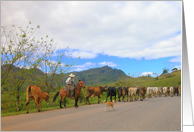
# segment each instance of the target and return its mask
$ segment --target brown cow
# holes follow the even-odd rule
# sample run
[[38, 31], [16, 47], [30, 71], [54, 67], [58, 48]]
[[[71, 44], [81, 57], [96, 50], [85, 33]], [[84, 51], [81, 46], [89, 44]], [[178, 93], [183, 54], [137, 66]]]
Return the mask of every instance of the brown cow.
[[167, 95], [170, 96], [170, 89], [171, 88], [167, 87]]
[[35, 102], [37, 107], [38, 107], [38, 108], [39, 113], [42, 109], [41, 108], [41, 104], [42, 100], [45, 100], [47, 103], [48, 105], [49, 101], [49, 94], [42, 91], [41, 90], [40, 88], [35, 85], [31, 85], [27, 87], [26, 92], [26, 99], [27, 113], [29, 113], [28, 110], [28, 105], [31, 97]]
[[[89, 105], [90, 105], [89, 98], [90, 97], [98, 96], [98, 105], [101, 100], [101, 97], [103, 93], [104, 92], [105, 92], [107, 88], [105, 87], [107, 86], [97, 86], [95, 87], [88, 87], [86, 90], [86, 103], [85, 103], [86, 105], [88, 101]], [[99, 99], [100, 97], [100, 101]]]
[[125, 94], [127, 97], [127, 102], [128, 100], [128, 87], [120, 87], [117, 89], [118, 93], [119, 103], [120, 101], [120, 97], [123, 96], [123, 102], [125, 102]]
[[140, 99], [142, 102], [144, 98], [145, 100], [145, 95], [147, 91], [147, 87], [140, 87], [139, 92]]
[[178, 89], [178, 93], [181, 97], [181, 86], [179, 86]]

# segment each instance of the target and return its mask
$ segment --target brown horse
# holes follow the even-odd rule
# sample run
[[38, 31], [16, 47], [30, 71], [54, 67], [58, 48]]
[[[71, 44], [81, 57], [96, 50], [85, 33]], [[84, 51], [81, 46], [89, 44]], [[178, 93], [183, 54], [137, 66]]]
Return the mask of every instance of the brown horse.
[[[63, 103], [63, 104], [66, 109], [66, 105], [64, 101], [64, 100], [66, 97], [66, 96], [70, 97], [70, 93], [65, 91], [65, 88], [63, 88], [58, 92], [56, 93], [53, 99], [53, 103], [55, 101], [59, 94], [60, 94], [61, 98], [60, 102], [60, 106], [62, 109], [61, 103]], [[76, 87], [75, 88], [75, 105], [73, 106], [78, 107], [78, 105], [77, 104], [81, 89], [81, 87], [85, 88], [85, 86], [83, 82], [84, 81], [79, 80], [79, 81]]]

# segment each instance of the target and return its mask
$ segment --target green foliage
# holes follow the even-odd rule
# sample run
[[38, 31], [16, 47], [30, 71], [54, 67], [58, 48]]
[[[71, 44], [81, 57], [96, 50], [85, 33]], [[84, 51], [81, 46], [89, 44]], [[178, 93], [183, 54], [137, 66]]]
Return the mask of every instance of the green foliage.
[[163, 71], [162, 75], [165, 74], [167, 74], [169, 70], [168, 68], [164, 68]]
[[173, 72], [179, 70], [177, 68], [173, 68], [172, 71]]

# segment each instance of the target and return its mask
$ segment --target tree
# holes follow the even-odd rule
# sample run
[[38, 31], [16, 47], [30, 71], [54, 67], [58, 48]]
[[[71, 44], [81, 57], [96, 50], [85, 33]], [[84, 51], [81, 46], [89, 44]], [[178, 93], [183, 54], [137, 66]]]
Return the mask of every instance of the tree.
[[[16, 99], [17, 111], [19, 111], [19, 105], [20, 89], [24, 83], [27, 79], [28, 75], [27, 77], [28, 71], [24, 68], [27, 68], [31, 66], [33, 62], [32, 60], [38, 48], [38, 46], [36, 43], [35, 38], [32, 38], [32, 36], [36, 30], [36, 29], [40, 29], [38, 25], [35, 29], [30, 27], [31, 22], [29, 22], [28, 25], [25, 30], [20, 27], [16, 30], [15, 25], [12, 25], [11, 30], [7, 32], [7, 28], [6, 26], [2, 26], [1, 41], [1, 66], [2, 70], [1, 75], [1, 87], [5, 85], [5, 84], [12, 83], [13, 89], [14, 90]], [[22, 67], [22, 69], [20, 70], [15, 70], [14, 71], [13, 66]]]
[[[58, 43], [52, 39], [49, 40], [48, 36], [47, 34], [45, 41], [42, 37], [41, 40], [41, 42], [39, 42], [40, 47], [42, 47], [37, 58], [38, 61], [39, 62], [34, 65], [34, 69], [37, 68], [44, 72], [44, 76], [43, 76], [39, 74], [32, 75], [37, 79], [38, 79], [39, 84], [37, 85], [40, 87], [46, 92], [51, 92], [51, 91], [55, 82], [58, 86], [58, 88], [61, 88], [60, 80], [63, 78], [64, 78], [65, 74], [74, 64], [74, 62], [66, 61], [67, 58], [71, 58], [71, 55], [68, 55], [66, 50], [68, 50], [68, 46], [65, 50], [58, 48], [60, 49], [56, 50], [57, 47], [59, 47]], [[66, 64], [63, 63], [65, 60]], [[55, 56], [55, 60], [53, 59]], [[78, 58], [79, 60], [79, 57]]]
[[169, 69], [165, 67], [163, 70], [163, 73], [161, 74], [167, 74], [169, 70]]
[[173, 68], [171, 71], [173, 72], [179, 70], [177, 68]]

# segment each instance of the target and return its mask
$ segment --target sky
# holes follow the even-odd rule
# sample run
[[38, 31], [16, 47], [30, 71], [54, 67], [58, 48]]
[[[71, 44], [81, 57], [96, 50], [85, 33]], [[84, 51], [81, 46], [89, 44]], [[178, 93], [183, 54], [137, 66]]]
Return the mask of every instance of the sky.
[[[35, 37], [44, 37], [47, 35], [57, 41], [59, 45], [58, 48], [65, 49], [68, 47], [67, 53], [72, 55], [71, 61], [76, 61], [76, 64], [69, 70], [74, 71], [81, 71], [99, 67], [106, 66], [122, 70], [126, 75], [135, 76], [133, 77], [144, 76], [150, 74], [154, 76], [153, 73], [160, 75], [166, 67], [171, 73], [171, 69], [176, 68], [181, 69], [181, 51], [182, 47], [181, 22], [181, 13], [182, 1], [98, 1], [1, 1], [1, 26], [10, 26], [13, 24], [18, 27], [25, 27], [30, 20], [34, 27], [40, 24], [40, 30], [36, 30]], [[80, 60], [76, 58], [81, 57]]]

